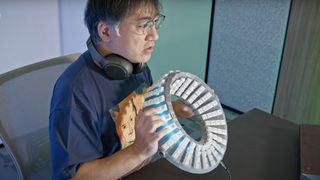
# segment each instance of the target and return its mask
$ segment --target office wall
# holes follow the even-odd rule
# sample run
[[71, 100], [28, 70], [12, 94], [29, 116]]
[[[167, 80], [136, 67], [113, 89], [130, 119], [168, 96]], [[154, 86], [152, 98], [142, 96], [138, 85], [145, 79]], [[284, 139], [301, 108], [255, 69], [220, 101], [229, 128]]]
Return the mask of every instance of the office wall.
[[152, 73], [155, 80], [159, 79], [163, 75], [171, 70], [179, 70], [193, 73], [204, 80], [205, 76], [206, 64], [210, 31], [210, 23], [212, 4], [212, 0], [203, 0], [199, 1], [195, 0], [163, 0], [163, 12], [166, 16], [166, 19], [163, 25], [159, 31], [160, 38], [157, 43], [153, 56], [149, 64], [152, 70]]
[[87, 39], [89, 36], [89, 34], [86, 27], [84, 23], [84, 11], [86, 3], [87, 0], [58, 0], [59, 4], [59, 18], [60, 22], [61, 42], [61, 55], [65, 55], [77, 52], [82, 52], [86, 50], [87, 48], [85, 43]]
[[320, 124], [320, 1], [316, 0], [293, 0], [292, 8], [288, 28], [288, 34], [286, 40], [283, 59], [274, 110], [273, 114], [285, 119], [298, 123], [309, 124]]
[[215, 4], [211, 45], [211, 51], [208, 76], [208, 84], [214, 88], [220, 99], [223, 104], [243, 112], [245, 112], [253, 108], [258, 108], [267, 112], [271, 112], [273, 104], [278, 75], [285, 37], [290, 6], [290, 0], [271, 0], [267, 1], [263, 0], [216, 0]]
[[56, 0], [29, 1], [19, 0], [1, 0], [0, 5], [0, 74], [19, 67], [42, 60], [52, 58], [60, 55], [60, 38], [58, 12], [58, 4]]

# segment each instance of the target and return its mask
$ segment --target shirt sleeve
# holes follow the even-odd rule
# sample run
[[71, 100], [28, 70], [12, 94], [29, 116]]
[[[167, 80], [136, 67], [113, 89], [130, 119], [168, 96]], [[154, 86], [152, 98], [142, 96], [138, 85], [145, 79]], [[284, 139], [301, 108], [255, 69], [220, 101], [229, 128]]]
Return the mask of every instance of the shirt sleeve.
[[100, 137], [99, 127], [93, 115], [89, 111], [76, 109], [72, 108], [73, 109], [58, 109], [53, 111], [50, 116], [50, 124], [49, 128], [51, 148], [51, 154], [53, 170], [53, 179], [71, 179], [75, 174], [77, 169], [81, 163], [96, 159], [103, 155], [103, 146], [101, 142]]

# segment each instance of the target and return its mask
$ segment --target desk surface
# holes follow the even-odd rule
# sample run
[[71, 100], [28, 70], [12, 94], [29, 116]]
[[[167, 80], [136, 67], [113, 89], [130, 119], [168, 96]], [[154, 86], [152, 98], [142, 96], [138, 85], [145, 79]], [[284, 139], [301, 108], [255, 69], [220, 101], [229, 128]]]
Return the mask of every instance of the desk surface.
[[[300, 175], [299, 126], [288, 121], [275, 117], [256, 109], [254, 109], [240, 116], [228, 124], [228, 144], [226, 153], [223, 161], [229, 168], [232, 175], [232, 180], [298, 180]], [[166, 159], [161, 159], [132, 174], [124, 179], [147, 179], [158, 180], [180, 179], [187, 180], [192, 179], [209, 180], [227, 180], [228, 176], [222, 167], [219, 166], [209, 173], [200, 175], [188, 173], [181, 170], [172, 165]]]

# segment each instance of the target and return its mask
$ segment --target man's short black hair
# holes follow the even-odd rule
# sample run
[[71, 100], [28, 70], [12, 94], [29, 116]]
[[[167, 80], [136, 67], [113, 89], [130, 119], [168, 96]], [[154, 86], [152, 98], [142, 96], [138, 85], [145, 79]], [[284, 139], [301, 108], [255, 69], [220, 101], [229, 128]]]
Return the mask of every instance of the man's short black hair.
[[161, 7], [159, 0], [88, 0], [85, 12], [85, 16], [84, 20], [93, 41], [96, 42], [102, 41], [98, 34], [97, 26], [100, 21], [104, 21], [110, 25], [114, 25], [119, 22], [135, 10], [145, 5], [153, 8], [158, 13]]

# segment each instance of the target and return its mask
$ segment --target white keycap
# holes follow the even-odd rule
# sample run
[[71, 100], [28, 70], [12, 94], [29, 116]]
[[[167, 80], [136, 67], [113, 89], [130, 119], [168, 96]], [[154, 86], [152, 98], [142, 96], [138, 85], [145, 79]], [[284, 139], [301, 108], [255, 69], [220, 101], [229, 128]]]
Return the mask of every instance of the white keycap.
[[186, 147], [190, 141], [188, 138], [184, 138], [183, 140], [179, 145], [172, 155], [173, 158], [177, 160], [180, 155], [184, 152]]
[[214, 139], [212, 140], [219, 142], [221, 144], [225, 145], [226, 147], [227, 141], [226, 140], [220, 137], [213, 133], [209, 133], [208, 135], [210, 139]]
[[185, 78], [181, 78], [177, 80], [171, 85], [171, 86], [170, 94], [175, 94], [176, 92], [182, 85], [185, 80]]
[[214, 158], [212, 153], [213, 153], [211, 149], [210, 150], [209, 149], [207, 153], [209, 161], [209, 162], [211, 166], [211, 167], [216, 165], [217, 162], [216, 161]]
[[206, 126], [213, 126], [226, 125], [226, 124], [225, 120], [212, 120], [208, 119], [210, 120], [205, 120], [204, 122]]
[[202, 115], [202, 119], [205, 120], [218, 116], [222, 115], [223, 113], [224, 112], [220, 109], [218, 110], [204, 114]]
[[194, 142], [190, 142], [190, 144], [188, 148], [187, 147], [187, 151], [185, 157], [183, 161], [183, 165], [188, 166], [186, 167], [190, 167], [192, 162], [193, 157], [193, 153], [195, 149], [196, 145]]
[[180, 97], [181, 97], [182, 94], [186, 89], [192, 81], [190, 78], [187, 78], [186, 80], [175, 94]]
[[201, 158], [200, 160], [201, 156], [200, 158], [201, 150], [201, 146], [199, 145], [197, 145], [195, 149], [194, 162], [193, 167], [196, 169], [200, 169], [201, 167]]
[[209, 99], [213, 96], [212, 95], [210, 92], [207, 92], [204, 96], [199, 99], [194, 105], [194, 106], [196, 109]]
[[166, 126], [164, 127], [169, 129], [167, 133], [165, 134], [169, 134], [174, 131], [177, 127], [178, 126], [174, 123], [169, 124], [171, 125], [164, 125]]
[[146, 99], [153, 96], [163, 93], [164, 89], [164, 87], [160, 87], [160, 88], [155, 89], [151, 91], [150, 91], [144, 95], [145, 99]]
[[202, 161], [203, 169], [208, 169], [209, 168], [209, 164], [207, 156], [207, 152], [206, 151], [202, 151], [202, 155], [201, 158], [202, 156]]
[[168, 111], [167, 105], [165, 104], [160, 106], [159, 106], [155, 109], [157, 109], [157, 113], [155, 114], [160, 114], [166, 111]]
[[209, 110], [218, 105], [218, 102], [215, 100], [207, 104], [198, 110], [199, 114], [201, 114]]
[[165, 99], [164, 95], [160, 95], [162, 96], [156, 97], [154, 98], [144, 102], [144, 107], [146, 107], [157, 104], [158, 104], [162, 102], [166, 100]]
[[183, 93], [182, 98], [186, 100], [189, 96], [195, 89], [198, 85], [199, 83], [195, 81], [193, 81], [189, 88]]
[[183, 135], [184, 134], [180, 131], [177, 132], [177, 133], [173, 135], [170, 139], [161, 146], [162, 147], [164, 151], [166, 151], [180, 139]]
[[207, 127], [206, 130], [208, 131], [216, 134], [227, 135], [227, 131], [225, 129], [221, 129], [213, 127]]

